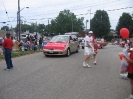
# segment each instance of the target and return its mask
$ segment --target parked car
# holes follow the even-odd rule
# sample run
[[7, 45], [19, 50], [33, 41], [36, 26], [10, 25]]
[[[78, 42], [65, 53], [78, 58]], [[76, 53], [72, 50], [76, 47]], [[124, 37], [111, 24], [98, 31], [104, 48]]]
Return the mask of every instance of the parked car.
[[56, 35], [58, 36], [54, 36], [45, 46], [44, 45], [43, 52], [45, 56], [54, 55], [64, 55], [68, 56], [73, 52], [78, 52], [79, 50], [79, 44], [77, 36], [73, 35]]

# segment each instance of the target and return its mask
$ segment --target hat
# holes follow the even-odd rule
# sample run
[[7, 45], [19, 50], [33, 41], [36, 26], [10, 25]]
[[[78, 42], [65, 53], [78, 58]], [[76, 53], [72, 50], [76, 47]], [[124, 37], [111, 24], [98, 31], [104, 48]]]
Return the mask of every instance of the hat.
[[5, 34], [10, 36], [10, 33], [8, 32]]
[[94, 33], [92, 32], [94, 31], [89, 31], [90, 34]]

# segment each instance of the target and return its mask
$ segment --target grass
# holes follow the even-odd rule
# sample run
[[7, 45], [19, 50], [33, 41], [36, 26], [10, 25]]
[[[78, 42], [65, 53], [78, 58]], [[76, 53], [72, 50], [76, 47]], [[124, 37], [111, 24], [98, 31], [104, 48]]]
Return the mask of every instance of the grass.
[[[15, 57], [17, 57], [25, 55], [32, 54], [36, 52], [40, 52], [39, 51], [35, 51], [31, 50], [27, 51], [22, 51], [16, 50], [18, 51], [12, 51], [12, 58]], [[4, 59], [4, 55], [0, 55], [0, 60], [3, 59]]]

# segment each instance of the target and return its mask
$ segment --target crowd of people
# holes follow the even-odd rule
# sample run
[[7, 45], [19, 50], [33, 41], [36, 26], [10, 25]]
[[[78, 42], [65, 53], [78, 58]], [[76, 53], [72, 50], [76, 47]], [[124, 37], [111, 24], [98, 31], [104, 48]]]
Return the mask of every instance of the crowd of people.
[[[23, 38], [20, 42], [14, 37], [9, 37], [12, 39], [13, 43], [13, 49], [16, 50], [24, 51], [31, 50], [36, 51], [37, 50], [42, 51], [44, 46], [45, 46], [50, 39], [50, 38], [45, 37], [42, 35], [38, 40], [37, 35], [37, 34], [33, 36], [29, 34], [28, 35], [24, 40]], [[4, 51], [6, 50], [2, 47], [2, 44], [7, 37], [3, 37], [1, 40], [0, 49], [0, 55], [4, 55]]]

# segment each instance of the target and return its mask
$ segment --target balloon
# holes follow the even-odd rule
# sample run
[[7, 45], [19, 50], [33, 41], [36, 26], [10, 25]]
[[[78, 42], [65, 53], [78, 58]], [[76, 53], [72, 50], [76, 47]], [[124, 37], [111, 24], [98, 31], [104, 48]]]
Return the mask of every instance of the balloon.
[[120, 31], [120, 35], [124, 38], [128, 38], [129, 34], [129, 30], [126, 28], [122, 28]]
[[122, 59], [124, 54], [120, 54], [119, 56], [121, 61]]

